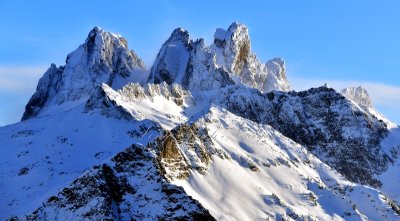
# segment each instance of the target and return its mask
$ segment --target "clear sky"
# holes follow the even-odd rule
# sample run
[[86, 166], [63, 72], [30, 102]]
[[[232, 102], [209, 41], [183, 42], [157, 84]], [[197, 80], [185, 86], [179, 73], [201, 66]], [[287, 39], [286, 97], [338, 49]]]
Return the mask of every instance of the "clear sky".
[[369, 91], [378, 110], [396, 123], [400, 123], [400, 0], [376, 1], [360, 0], [314, 1], [185, 1], [82, 1], [26, 1], [0, 1], [0, 126], [16, 122], [21, 118], [26, 103], [34, 92], [38, 79], [51, 64], [64, 65], [67, 54], [82, 44], [91, 28], [98, 25], [108, 31], [118, 33], [127, 38], [129, 46], [145, 61], [146, 65], [150, 67], [161, 45], [168, 37], [174, 28], [179, 27], [187, 29], [193, 39], [203, 37], [210, 44], [214, 32], [217, 27], [227, 28], [233, 21], [238, 21], [248, 26], [252, 43], [252, 49], [263, 62], [275, 56], [285, 58], [287, 66], [287, 74], [293, 89], [298, 90], [327, 83], [337, 89], [352, 85], [364, 85]]

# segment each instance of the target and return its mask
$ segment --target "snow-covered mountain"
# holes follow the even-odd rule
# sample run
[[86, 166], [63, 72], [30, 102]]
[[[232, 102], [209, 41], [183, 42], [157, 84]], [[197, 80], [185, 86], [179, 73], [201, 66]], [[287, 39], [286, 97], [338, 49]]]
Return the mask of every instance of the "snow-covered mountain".
[[21, 120], [26, 120], [41, 114], [51, 113], [54, 111], [63, 110], [69, 106], [71, 107], [86, 101], [89, 96], [95, 91], [96, 86], [102, 83], [106, 83], [116, 89], [120, 88], [128, 82], [140, 82], [146, 79], [144, 62], [133, 52], [128, 49], [127, 42], [123, 37], [104, 31], [96, 26], [89, 34], [84, 44], [67, 56], [66, 65], [57, 67], [53, 63], [50, 67], [39, 81], [36, 91], [26, 106], [25, 112]]
[[40, 80], [36, 92], [28, 103], [21, 122], [0, 128], [0, 218], [14, 220], [271, 220], [400, 220], [400, 173], [400, 129], [376, 111], [365, 89], [352, 88], [339, 92], [327, 87], [312, 88], [301, 92], [289, 91], [284, 60], [275, 58], [262, 64], [252, 52], [247, 26], [235, 22], [226, 30], [216, 29], [213, 45], [206, 46], [203, 39], [191, 40], [187, 30], [177, 27], [162, 46], [152, 67], [148, 72], [141, 59], [129, 49], [124, 38], [96, 27], [90, 33], [84, 44], [68, 56], [65, 66], [57, 67], [53, 64]]

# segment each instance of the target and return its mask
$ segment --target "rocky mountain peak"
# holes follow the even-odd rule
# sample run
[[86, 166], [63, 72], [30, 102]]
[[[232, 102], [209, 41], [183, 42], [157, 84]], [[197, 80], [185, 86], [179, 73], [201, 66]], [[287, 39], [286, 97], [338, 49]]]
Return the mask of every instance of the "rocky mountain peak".
[[190, 43], [190, 39], [189, 32], [186, 30], [182, 28], [176, 28], [172, 33], [167, 42], [171, 43], [175, 41], [179, 41], [187, 45]]
[[344, 95], [350, 100], [354, 101], [354, 102], [362, 107], [367, 108], [372, 108], [373, 106], [373, 105], [367, 90], [361, 86], [357, 86], [359, 87], [349, 87], [342, 90], [341, 93]]
[[191, 43], [189, 32], [181, 28], [176, 28], [172, 33], [166, 42], [162, 46], [159, 52], [155, 62], [150, 72], [148, 82], [155, 83], [161, 83], [165, 81], [168, 84], [177, 83], [181, 83], [185, 74], [186, 69], [189, 59], [191, 50], [189, 46]]
[[[81, 45], [74, 51], [67, 56], [65, 65], [58, 68], [53, 64], [39, 81], [36, 91], [28, 103], [24, 114], [21, 120], [26, 120], [39, 114], [45, 106], [48, 109], [68, 103], [66, 106], [77, 105], [86, 101], [95, 91], [97, 86], [105, 83], [115, 89], [119, 89], [124, 85], [132, 81], [138, 82], [147, 77], [145, 71], [145, 67], [143, 61], [132, 51], [128, 49], [126, 40], [121, 36], [107, 32], [98, 27], [94, 27], [89, 33], [85, 43]], [[55, 108], [61, 110], [65, 108]]]
[[205, 45], [202, 39], [194, 41], [190, 39], [189, 34], [186, 30], [179, 28], [175, 29], [160, 50], [151, 70], [148, 82], [158, 84], [165, 81], [168, 84], [176, 83], [181, 84], [187, 89], [200, 90], [216, 89], [216, 87], [222, 87], [234, 83], [239, 84], [243, 84], [249, 87], [256, 88], [264, 92], [268, 92], [274, 90], [285, 91], [289, 91], [289, 85], [286, 78], [285, 65], [283, 60], [279, 58], [273, 59], [265, 64], [261, 63], [251, 51], [251, 44], [248, 29], [245, 25], [235, 22], [226, 29], [218, 28], [214, 35], [214, 43], [209, 47]]
[[210, 48], [212, 52], [216, 55], [216, 61], [219, 67], [225, 68], [236, 82], [251, 87], [256, 88], [264, 92], [268, 92], [274, 90], [285, 91], [289, 91], [289, 84], [286, 77], [284, 60], [280, 58], [274, 58], [263, 65], [251, 51], [251, 43], [248, 29], [245, 25], [235, 22], [229, 26], [228, 30], [218, 28], [214, 35], [214, 43]]
[[250, 55], [251, 45], [247, 27], [246, 26], [236, 22], [234, 22], [229, 26], [228, 30], [226, 30], [219, 28], [216, 31], [214, 35], [214, 40], [215, 48], [221, 51], [225, 58], [223, 62], [225, 67], [231, 72], [239, 75], [242, 71], [244, 66], [248, 61]]

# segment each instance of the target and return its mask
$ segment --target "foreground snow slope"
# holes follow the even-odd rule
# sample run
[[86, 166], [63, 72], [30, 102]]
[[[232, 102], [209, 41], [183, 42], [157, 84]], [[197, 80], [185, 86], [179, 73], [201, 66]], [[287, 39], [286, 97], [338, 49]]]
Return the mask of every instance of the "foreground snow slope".
[[146, 128], [158, 128], [157, 124], [148, 120], [138, 121], [128, 121], [124, 119], [106, 118], [97, 111], [86, 114], [82, 113], [83, 109], [81, 106], [67, 112], [30, 120], [0, 128], [0, 144], [1, 148], [0, 161], [0, 213], [2, 218], [13, 214], [18, 215], [30, 212], [60, 188], [66, 185], [81, 174], [86, 169], [105, 159], [109, 158], [133, 143], [145, 144], [157, 136], [158, 131], [150, 130], [144, 134]]
[[155, 151], [140, 145], [132, 145], [132, 146], [117, 154], [112, 158], [103, 162], [85, 171], [82, 175], [56, 194], [52, 196], [31, 214], [24, 217], [15, 217], [15, 219], [34, 220], [146, 220], [215, 220], [208, 211], [197, 201], [186, 194], [183, 189], [166, 181], [159, 169], [156, 159]]

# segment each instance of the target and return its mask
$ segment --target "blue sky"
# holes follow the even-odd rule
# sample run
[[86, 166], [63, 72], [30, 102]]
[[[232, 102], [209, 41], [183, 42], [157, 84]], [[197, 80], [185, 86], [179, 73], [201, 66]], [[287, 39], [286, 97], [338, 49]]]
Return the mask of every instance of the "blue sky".
[[145, 62], [149, 68], [161, 46], [175, 27], [182, 27], [188, 30], [193, 38], [204, 38], [206, 42], [211, 43], [214, 31], [219, 27], [226, 28], [234, 21], [238, 21], [248, 26], [252, 43], [252, 49], [263, 62], [277, 56], [286, 59], [288, 77], [295, 90], [321, 85], [325, 82], [338, 89], [348, 86], [361, 84], [367, 87], [378, 110], [395, 122], [400, 123], [400, 28], [400, 1], [297, 1], [116, 1], [56, 1], [23, 1], [0, 1], [0, 125], [18, 122], [23, 112], [24, 106], [34, 91], [38, 80], [51, 63], [63, 66], [67, 54], [77, 48], [85, 39], [91, 28], [98, 25], [108, 31], [118, 33], [127, 38], [129, 45]]

